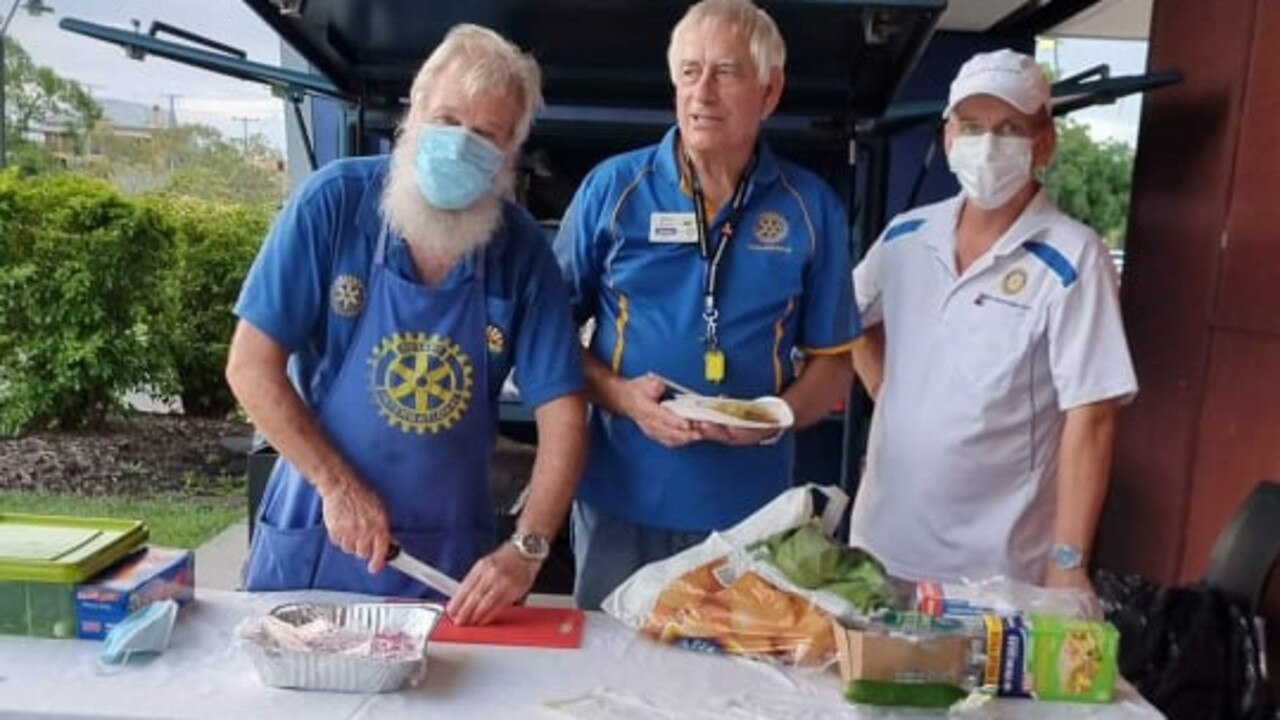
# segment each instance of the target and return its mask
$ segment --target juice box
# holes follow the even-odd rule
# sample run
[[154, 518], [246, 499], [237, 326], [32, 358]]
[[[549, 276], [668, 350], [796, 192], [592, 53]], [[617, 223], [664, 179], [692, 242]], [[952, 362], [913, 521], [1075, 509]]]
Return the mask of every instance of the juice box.
[[1112, 700], [1116, 682], [1119, 633], [1111, 623], [1034, 614], [1026, 617], [985, 615], [981, 620], [986, 639], [985, 658], [982, 677], [982, 689], [996, 695], [1012, 697], [1030, 697], [1040, 700], [1084, 702], [1108, 702]]

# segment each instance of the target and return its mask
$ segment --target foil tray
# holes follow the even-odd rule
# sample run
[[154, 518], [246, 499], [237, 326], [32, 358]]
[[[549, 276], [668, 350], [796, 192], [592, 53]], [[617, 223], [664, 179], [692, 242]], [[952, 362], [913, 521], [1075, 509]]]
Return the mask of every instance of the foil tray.
[[[275, 607], [264, 616], [245, 620], [235, 630], [236, 641], [251, 658], [263, 683], [272, 687], [349, 692], [389, 692], [419, 683], [426, 674], [428, 641], [443, 613], [442, 606], [425, 603], [368, 603], [346, 604], [291, 603]], [[324, 648], [323, 640], [312, 634], [310, 639], [318, 646], [308, 647], [307, 632], [315, 627], [349, 642], [362, 637], [394, 639], [395, 651], [380, 653], [368, 648]], [[296, 637], [290, 637], [289, 629], [298, 630]]]

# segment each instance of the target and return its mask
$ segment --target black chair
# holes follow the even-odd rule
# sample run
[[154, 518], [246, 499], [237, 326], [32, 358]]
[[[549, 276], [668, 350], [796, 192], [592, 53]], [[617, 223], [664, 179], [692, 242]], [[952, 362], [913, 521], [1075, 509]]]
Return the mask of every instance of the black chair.
[[1256, 613], [1262, 612], [1269, 580], [1280, 556], [1280, 483], [1264, 480], [1253, 491], [1220, 534], [1215, 543], [1205, 577], [1206, 583], [1245, 603]]

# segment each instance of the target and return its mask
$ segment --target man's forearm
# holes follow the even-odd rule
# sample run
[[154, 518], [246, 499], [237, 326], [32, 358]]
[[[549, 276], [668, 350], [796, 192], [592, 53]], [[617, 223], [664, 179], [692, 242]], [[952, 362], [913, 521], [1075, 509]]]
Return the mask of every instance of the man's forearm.
[[565, 517], [581, 476], [585, 460], [587, 439], [586, 426], [586, 401], [580, 393], [555, 399], [537, 408], [535, 415], [538, 433], [538, 446], [531, 478], [529, 494], [518, 522], [519, 529], [550, 538], [554, 537]]
[[624, 414], [624, 408], [620, 407], [620, 395], [617, 391], [617, 386], [624, 381], [608, 366], [596, 357], [589, 348], [583, 347], [581, 351], [581, 355], [588, 394], [588, 401], [615, 414]]
[[848, 353], [841, 353], [829, 355], [811, 355], [807, 357], [801, 373], [782, 395], [791, 407], [795, 416], [797, 428], [805, 427], [816, 423], [825, 417], [836, 404], [848, 396], [852, 373]]
[[282, 457], [286, 457], [302, 475], [322, 492], [339, 483], [354, 478], [354, 473], [330, 442], [285, 374], [283, 351], [278, 354], [262, 345], [265, 336], [251, 326], [239, 328], [229, 356], [226, 374], [229, 386], [255, 427]]
[[1080, 549], [1087, 558], [1091, 551], [1098, 519], [1108, 487], [1115, 423], [1118, 407], [1114, 402], [1106, 401], [1071, 409], [1067, 412], [1060, 445], [1057, 496], [1057, 509], [1054, 531], [1054, 542], [1070, 545]]
[[883, 382], [885, 343], [884, 324], [877, 324], [864, 330], [863, 334], [854, 342], [851, 354], [854, 371], [867, 393], [873, 400], [877, 399]]

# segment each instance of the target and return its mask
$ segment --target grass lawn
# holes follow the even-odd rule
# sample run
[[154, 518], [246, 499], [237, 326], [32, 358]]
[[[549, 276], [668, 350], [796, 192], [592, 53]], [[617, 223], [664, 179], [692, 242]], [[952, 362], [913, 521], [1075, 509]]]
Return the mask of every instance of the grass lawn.
[[205, 542], [232, 524], [248, 517], [244, 492], [204, 496], [173, 494], [141, 498], [129, 497], [94, 497], [34, 492], [0, 491], [0, 513], [23, 513], [128, 519], [145, 521], [150, 530], [149, 544], [168, 547], [193, 548]]

